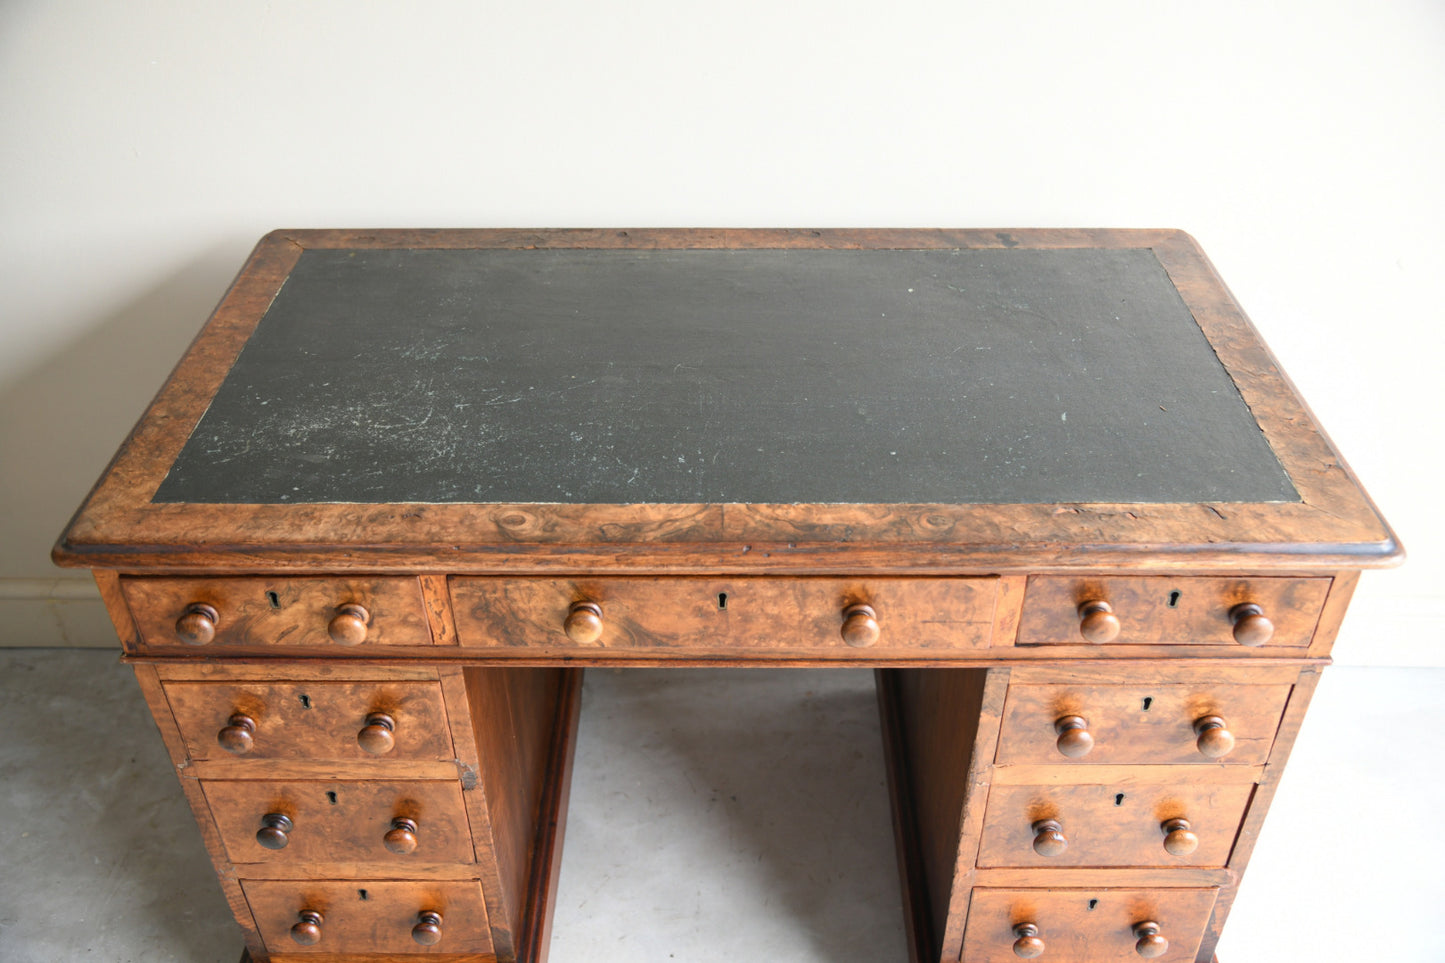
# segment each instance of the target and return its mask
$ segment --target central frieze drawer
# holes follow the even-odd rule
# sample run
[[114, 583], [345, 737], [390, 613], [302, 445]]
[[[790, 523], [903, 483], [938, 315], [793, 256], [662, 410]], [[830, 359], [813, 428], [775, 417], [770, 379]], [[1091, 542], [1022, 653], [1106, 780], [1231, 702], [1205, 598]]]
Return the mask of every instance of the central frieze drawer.
[[995, 578], [900, 579], [642, 578], [532, 579], [459, 577], [449, 581], [460, 642], [469, 647], [643, 651], [714, 649], [848, 653], [862, 649], [951, 651], [987, 648], [990, 642], [997, 590]]
[[456, 780], [373, 781], [339, 780], [203, 780], [201, 785], [230, 859], [237, 864], [370, 861], [395, 864], [399, 872], [414, 862], [473, 862], [474, 856], [460, 785]]

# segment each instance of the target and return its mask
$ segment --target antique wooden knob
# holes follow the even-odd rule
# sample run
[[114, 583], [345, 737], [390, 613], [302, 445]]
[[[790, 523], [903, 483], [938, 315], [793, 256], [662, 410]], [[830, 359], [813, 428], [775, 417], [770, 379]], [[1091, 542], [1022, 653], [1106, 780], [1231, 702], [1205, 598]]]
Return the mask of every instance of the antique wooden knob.
[[600, 605], [585, 600], [572, 603], [564, 624], [564, 630], [568, 638], [573, 642], [580, 645], [589, 645], [598, 642], [603, 634], [604, 624]]
[[356, 603], [346, 603], [337, 607], [335, 616], [329, 621], [328, 632], [331, 639], [339, 645], [348, 646], [358, 645], [365, 641], [371, 619], [369, 612], [364, 606]]
[[315, 945], [320, 942], [322, 936], [321, 925], [323, 921], [323, 917], [321, 913], [311, 910], [302, 910], [298, 915], [298, 922], [290, 929], [291, 937], [297, 944], [305, 946]]
[[1169, 854], [1177, 856], [1186, 856], [1195, 852], [1199, 844], [1199, 838], [1191, 829], [1191, 825], [1188, 820], [1181, 818], [1175, 818], [1161, 822], [1161, 830], [1165, 835], [1163, 846]]
[[1013, 928], [1013, 933], [1017, 938], [1013, 944], [1013, 951], [1016, 956], [1027, 959], [1037, 958], [1043, 954], [1046, 948], [1044, 941], [1039, 936], [1040, 931], [1037, 925], [1031, 922], [1016, 924]]
[[1232, 632], [1235, 641], [1243, 645], [1252, 647], [1264, 645], [1272, 636], [1274, 629], [1273, 623], [1266, 616], [1261, 606], [1254, 603], [1243, 603], [1233, 607], [1228, 614], [1233, 627]]
[[440, 942], [442, 936], [441, 931], [442, 917], [440, 913], [433, 911], [423, 911], [418, 914], [418, 921], [411, 931], [415, 943], [426, 946], [434, 945]]
[[1080, 758], [1087, 755], [1094, 747], [1094, 740], [1088, 729], [1088, 721], [1079, 715], [1066, 715], [1057, 719], [1053, 725], [1057, 734], [1056, 748], [1064, 756], [1070, 758]]
[[1235, 746], [1235, 738], [1228, 730], [1224, 719], [1216, 714], [1198, 718], [1192, 725], [1197, 738], [1196, 744], [1199, 753], [1207, 758], [1216, 759], [1228, 755]]
[[1133, 924], [1132, 933], [1137, 939], [1135, 946], [1136, 953], [1142, 958], [1156, 958], [1162, 956], [1168, 951], [1169, 943], [1160, 933], [1160, 927], [1158, 923], [1153, 921], [1144, 921]]
[[176, 635], [185, 643], [192, 645], [202, 645], [210, 643], [214, 638], [219, 617], [215, 608], [207, 604], [198, 602], [189, 604], [175, 624]]
[[391, 822], [389, 831], [384, 835], [384, 844], [386, 849], [395, 854], [406, 855], [414, 852], [418, 846], [417, 833], [418, 826], [414, 820], [402, 817], [396, 817]]
[[245, 754], [253, 748], [256, 724], [253, 718], [238, 712], [228, 717], [227, 724], [217, 732], [217, 742], [223, 749], [235, 754]]
[[394, 748], [395, 740], [394, 734], [395, 720], [388, 714], [381, 712], [372, 712], [366, 716], [364, 726], [358, 731], [357, 741], [361, 748], [369, 753], [377, 755], [386, 754]]
[[1062, 831], [1062, 827], [1059, 821], [1054, 819], [1037, 820], [1031, 824], [1031, 831], [1035, 834], [1032, 846], [1035, 852], [1040, 856], [1051, 857], [1062, 854], [1067, 848], [1068, 842]]
[[284, 814], [278, 813], [267, 813], [262, 818], [262, 825], [255, 835], [256, 842], [264, 848], [272, 850], [284, 849], [289, 841], [289, 833], [293, 828], [292, 820]]
[[841, 628], [841, 635], [846, 644], [853, 647], [867, 647], [877, 642], [880, 636], [880, 630], [875, 611], [869, 604], [853, 604], [843, 610], [843, 622]]
[[1101, 600], [1090, 600], [1082, 603], [1077, 610], [1080, 621], [1079, 631], [1083, 638], [1090, 643], [1101, 644], [1111, 642], [1117, 638], [1121, 631], [1121, 624], [1109, 602]]

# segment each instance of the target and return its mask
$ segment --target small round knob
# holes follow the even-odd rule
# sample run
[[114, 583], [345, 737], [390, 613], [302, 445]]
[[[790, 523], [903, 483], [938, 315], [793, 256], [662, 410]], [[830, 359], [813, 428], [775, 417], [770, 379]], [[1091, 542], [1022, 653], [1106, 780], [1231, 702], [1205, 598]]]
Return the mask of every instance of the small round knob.
[[346, 603], [337, 607], [335, 615], [328, 624], [328, 633], [331, 639], [339, 645], [348, 646], [358, 645], [365, 641], [371, 619], [369, 612], [364, 606], [356, 603]]
[[204, 645], [213, 641], [219, 617], [216, 609], [208, 604], [200, 603], [191, 603], [175, 624], [175, 632], [182, 642], [192, 645]]
[[433, 911], [423, 911], [418, 914], [418, 921], [412, 930], [412, 935], [415, 942], [421, 945], [428, 946], [434, 945], [440, 942], [442, 936], [441, 931], [442, 917], [440, 913]]
[[1240, 644], [1252, 647], [1264, 645], [1273, 636], [1274, 626], [1270, 619], [1266, 617], [1261, 606], [1254, 603], [1244, 603], [1234, 606], [1229, 613], [1229, 618], [1233, 626], [1232, 630], [1233, 638]]
[[388, 714], [381, 712], [372, 712], [366, 716], [364, 726], [358, 731], [357, 741], [361, 748], [369, 753], [376, 755], [386, 754], [394, 748], [395, 740], [394, 734], [395, 720]]
[[580, 601], [572, 603], [564, 624], [565, 635], [573, 642], [580, 645], [590, 645], [599, 641], [603, 633], [604, 624], [600, 605], [592, 602]]
[[1230, 753], [1235, 746], [1235, 738], [1226, 727], [1226, 721], [1221, 717], [1214, 714], [1196, 719], [1193, 726], [1197, 739], [1196, 743], [1199, 753], [1207, 758], [1214, 759], [1222, 758]]
[[1052, 857], [1062, 854], [1067, 848], [1068, 842], [1062, 831], [1060, 821], [1053, 819], [1045, 819], [1031, 823], [1031, 830], [1034, 834], [1033, 849], [1039, 855], [1045, 857]]
[[843, 612], [843, 621], [840, 632], [845, 643], [852, 647], [868, 647], [877, 642], [880, 636], [880, 630], [875, 611], [869, 604], [856, 604], [848, 606]]
[[1066, 715], [1056, 720], [1054, 726], [1057, 736], [1056, 747], [1063, 756], [1070, 758], [1080, 758], [1087, 755], [1094, 747], [1094, 740], [1088, 729], [1088, 721], [1079, 715]]
[[231, 715], [227, 721], [227, 725], [217, 732], [217, 742], [223, 749], [235, 754], [245, 754], [253, 748], [256, 723], [251, 717], [238, 712]]
[[272, 850], [284, 849], [289, 841], [289, 833], [293, 827], [292, 820], [284, 814], [278, 813], [268, 813], [262, 817], [262, 825], [255, 835], [256, 842], [264, 848]]
[[1109, 602], [1100, 600], [1088, 600], [1079, 605], [1077, 612], [1080, 620], [1079, 630], [1082, 637], [1087, 641], [1094, 644], [1102, 644], [1114, 641], [1121, 632], [1121, 624]]
[[1162, 956], [1168, 951], [1169, 943], [1160, 933], [1159, 923], [1152, 921], [1144, 921], [1133, 924], [1132, 933], [1137, 939], [1135, 947], [1136, 953], [1142, 958], [1156, 958]]
[[1163, 846], [1169, 854], [1177, 856], [1186, 856], [1195, 852], [1199, 844], [1199, 838], [1191, 829], [1191, 825], [1188, 820], [1181, 818], [1175, 818], [1161, 822], [1161, 830], [1165, 835]]
[[1029, 922], [1017, 924], [1013, 927], [1013, 933], [1017, 938], [1013, 944], [1013, 951], [1016, 956], [1027, 959], [1037, 958], [1043, 954], [1046, 948], [1044, 941], [1039, 936], [1040, 930], [1036, 924]]
[[386, 849], [395, 854], [406, 855], [414, 852], [418, 846], [416, 822], [409, 818], [397, 817], [392, 820], [389, 831], [384, 835], [384, 844]]
[[298, 921], [290, 930], [292, 940], [300, 945], [309, 946], [318, 944], [322, 937], [321, 925], [323, 921], [323, 917], [321, 913], [311, 910], [302, 910], [298, 915]]

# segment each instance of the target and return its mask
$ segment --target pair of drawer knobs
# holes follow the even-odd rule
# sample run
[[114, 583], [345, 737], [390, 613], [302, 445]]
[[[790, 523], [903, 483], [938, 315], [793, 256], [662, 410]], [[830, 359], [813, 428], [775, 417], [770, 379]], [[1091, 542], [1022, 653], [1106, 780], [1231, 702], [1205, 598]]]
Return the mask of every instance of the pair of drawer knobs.
[[[1161, 935], [1161, 928], [1156, 921], [1141, 921], [1132, 925], [1131, 932], [1136, 939], [1135, 951], [1141, 958], [1156, 958], [1165, 954], [1169, 947], [1168, 940]], [[1021, 958], [1030, 959], [1042, 956], [1046, 948], [1039, 926], [1032, 922], [1023, 922], [1013, 926], [1013, 933], [1016, 937], [1013, 947], [1014, 954]]]
[[[303, 910], [298, 915], [298, 920], [290, 930], [292, 940], [301, 946], [312, 946], [320, 943], [322, 938], [323, 913], [313, 910]], [[423, 911], [417, 914], [417, 921], [411, 930], [413, 940], [420, 945], [429, 946], [438, 944], [442, 937], [441, 929], [443, 918], [439, 912], [431, 911]]]
[[[1060, 855], [1068, 849], [1068, 841], [1063, 832], [1062, 823], [1056, 819], [1051, 818], [1034, 821], [1029, 828], [1034, 834], [1032, 846], [1037, 855], [1048, 858]], [[1199, 838], [1193, 831], [1189, 820], [1181, 818], [1171, 818], [1160, 823], [1160, 830], [1164, 836], [1163, 847], [1168, 854], [1176, 856], [1187, 856], [1198, 850]]]
[[[598, 603], [590, 601], [579, 601], [572, 603], [562, 627], [569, 640], [578, 645], [593, 645], [601, 639], [605, 626], [602, 609]], [[861, 648], [871, 646], [877, 642], [881, 634], [876, 612], [870, 605], [861, 603], [848, 606], [842, 612], [840, 635], [844, 642], [852, 647]]]
[[[336, 607], [335, 613], [328, 624], [328, 634], [332, 641], [342, 646], [354, 646], [363, 643], [367, 637], [372, 618], [370, 613], [363, 605], [356, 603], [344, 603]], [[213, 641], [221, 618], [215, 607], [205, 603], [196, 602], [189, 604], [174, 626], [176, 634], [185, 644], [204, 645]]]
[[[363, 750], [374, 755], [384, 755], [394, 749], [396, 722], [392, 716], [384, 712], [371, 712], [365, 718], [363, 726], [357, 732], [356, 741]], [[217, 732], [217, 742], [222, 748], [234, 754], [245, 754], [253, 749], [257, 723], [253, 718], [241, 712], [236, 712], [229, 717], [226, 725]]]
[[[1234, 749], [1236, 742], [1224, 719], [1217, 715], [1206, 715], [1195, 720], [1193, 724], [1197, 751], [1206, 758], [1218, 759], [1227, 755]], [[1081, 758], [1089, 754], [1095, 744], [1087, 719], [1079, 715], [1070, 714], [1058, 718], [1053, 725], [1057, 735], [1056, 746], [1059, 753], [1068, 758]]]
[[[294, 822], [283, 813], [269, 813], [262, 816], [261, 827], [255, 835], [256, 842], [264, 848], [271, 850], [282, 850], [289, 844], [290, 834], [294, 829]], [[418, 826], [415, 820], [404, 817], [392, 818], [389, 830], [383, 837], [383, 844], [388, 851], [398, 855], [409, 855], [418, 848]]]
[[[1105, 644], [1116, 640], [1122, 631], [1122, 623], [1109, 602], [1095, 599], [1082, 602], [1077, 609], [1079, 620], [1079, 633], [1086, 641], [1095, 644]], [[1227, 612], [1232, 628], [1232, 636], [1237, 643], [1251, 647], [1263, 646], [1273, 635], [1274, 625], [1264, 612], [1262, 607], [1255, 603], [1242, 603], [1234, 606]]]

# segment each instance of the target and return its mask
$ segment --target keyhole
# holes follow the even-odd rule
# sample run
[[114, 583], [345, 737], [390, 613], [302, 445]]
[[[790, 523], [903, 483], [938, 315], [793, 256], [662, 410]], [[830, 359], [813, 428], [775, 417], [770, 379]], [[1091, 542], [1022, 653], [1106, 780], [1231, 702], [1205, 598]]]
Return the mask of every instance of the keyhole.
[[726, 593], [719, 593], [718, 598], [718, 606], [719, 610], [726, 610], [728, 597]]
[[275, 591], [266, 591], [266, 595], [271, 607], [274, 609], [278, 609], [281, 607], [278, 595]]
[[1118, 793], [1115, 797], [1115, 803], [1114, 803], [1116, 807], [1121, 806], [1126, 794]]
[[1087, 908], [1091, 911], [1095, 909], [1098, 903], [1098, 899], [1090, 899]]
[[326, 796], [330, 804], [335, 805], [337, 804], [337, 793], [334, 791], [327, 791]]
[[358, 889], [358, 895], [360, 900], [365, 901], [369, 898], [368, 893], [366, 889]]
[[1171, 609], [1177, 607], [1177, 606], [1182, 594], [1178, 589], [1170, 592], [1168, 605]]
[[299, 699], [303, 709], [311, 709], [312, 707], [311, 701], [309, 695], [305, 694], [300, 694]]
[[1150, 710], [1152, 703], [1152, 697], [1144, 697], [1142, 704], [1142, 710], [1146, 712]]

